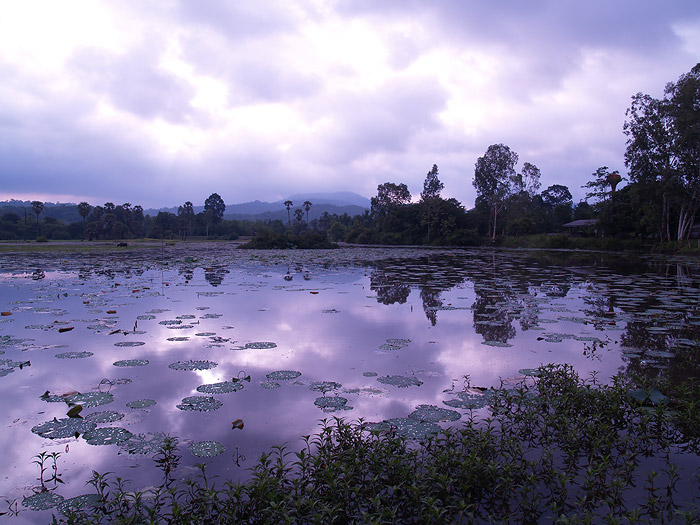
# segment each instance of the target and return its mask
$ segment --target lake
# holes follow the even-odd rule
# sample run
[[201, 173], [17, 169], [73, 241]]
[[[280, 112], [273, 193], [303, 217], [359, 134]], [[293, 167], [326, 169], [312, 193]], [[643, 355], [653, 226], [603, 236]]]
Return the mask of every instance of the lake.
[[[94, 469], [132, 480], [132, 489], [158, 483], [161, 478], [152, 458], [164, 434], [176, 437], [183, 457], [178, 476], [194, 475], [196, 462], [211, 461], [210, 472], [231, 479], [245, 479], [261, 452], [284, 442], [293, 451], [302, 447], [301, 436], [315, 433], [322, 418], [406, 421], [408, 433], [422, 431], [406, 419], [418, 408], [444, 414], [440, 426], [456, 425], [472, 411], [488, 414], [476, 388], [509, 385], [531, 379], [531, 370], [547, 363], [570, 363], [583, 376], [605, 382], [618, 373], [631, 371], [680, 379], [698, 376], [697, 349], [700, 338], [700, 265], [697, 260], [607, 253], [389, 248], [346, 248], [329, 251], [245, 251], [223, 243], [181, 243], [148, 248], [104, 249], [81, 252], [0, 253], [0, 387], [3, 419], [0, 496], [20, 502], [39, 485], [39, 468], [33, 461], [40, 452], [58, 452], [57, 469], [64, 482], [55, 491], [67, 498], [92, 491], [85, 484]], [[80, 418], [68, 418], [67, 411], [81, 404]], [[44, 515], [26, 511], [19, 516], [30, 521]]]

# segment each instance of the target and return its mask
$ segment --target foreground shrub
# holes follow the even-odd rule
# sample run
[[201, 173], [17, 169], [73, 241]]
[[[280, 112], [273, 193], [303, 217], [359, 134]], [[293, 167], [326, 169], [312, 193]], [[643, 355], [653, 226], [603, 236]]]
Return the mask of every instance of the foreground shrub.
[[[317, 435], [305, 438], [306, 448], [293, 454], [281, 446], [263, 454], [252, 471], [251, 481], [214, 486], [202, 464], [199, 478], [182, 480], [172, 478], [180, 457], [170, 441], [156, 460], [163, 473], [163, 483], [151, 493], [127, 492], [123, 481], [94, 473], [92, 482], [101, 503], [62, 519], [70, 523], [122, 522], [219, 523], [526, 523], [640, 523], [697, 522], [700, 517], [694, 505], [696, 455], [683, 448], [686, 440], [673, 423], [684, 408], [667, 409], [670, 400], [657, 390], [632, 390], [627, 381], [617, 377], [610, 386], [582, 381], [570, 366], [548, 366], [538, 370], [539, 379], [510, 390], [502, 388], [492, 392], [491, 416], [482, 422], [470, 417], [460, 428], [451, 428], [419, 444], [397, 436], [393, 430], [385, 432], [368, 431], [368, 423], [349, 424], [340, 419], [324, 421]], [[678, 487], [686, 481], [684, 500], [678, 501]]]

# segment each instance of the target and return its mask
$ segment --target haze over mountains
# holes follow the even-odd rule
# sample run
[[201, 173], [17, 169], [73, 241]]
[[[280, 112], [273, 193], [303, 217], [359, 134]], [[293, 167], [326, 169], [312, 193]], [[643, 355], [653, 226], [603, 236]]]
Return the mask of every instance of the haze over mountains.
[[[309, 211], [309, 220], [318, 219], [324, 212], [341, 215], [345, 213], [351, 216], [361, 214], [370, 207], [370, 200], [358, 194], [351, 192], [333, 192], [331, 193], [312, 193], [296, 194], [286, 199], [273, 202], [257, 201], [233, 204], [227, 203], [224, 194], [222, 197], [226, 203], [224, 219], [279, 220], [287, 221], [288, 215], [284, 202], [290, 199], [293, 203], [290, 209], [291, 214], [295, 208], [303, 208], [304, 201], [310, 201], [312, 205]], [[58, 203], [44, 202], [45, 207], [41, 217], [53, 217], [63, 222], [74, 222], [82, 220], [76, 208], [76, 203]], [[7, 201], [0, 201], [0, 215], [11, 212], [23, 218], [25, 207], [30, 218], [35, 218], [31, 209], [31, 201], [24, 201], [12, 199]], [[161, 211], [177, 214], [179, 204], [171, 207], [145, 209], [143, 214], [154, 216]], [[197, 214], [204, 209], [203, 205], [194, 205], [194, 210]], [[139, 203], [133, 201], [132, 206]]]

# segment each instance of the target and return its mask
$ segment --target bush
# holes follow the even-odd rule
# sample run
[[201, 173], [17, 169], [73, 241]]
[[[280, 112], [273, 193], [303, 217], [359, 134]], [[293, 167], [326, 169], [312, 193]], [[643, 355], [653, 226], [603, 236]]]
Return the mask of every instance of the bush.
[[41, 236], [36, 237], [36, 242], [43, 243], [44, 243], [48, 242], [48, 238], [46, 236], [42, 235], [39, 235]]
[[[110, 522], [227, 523], [488, 523], [493, 522], [638, 523], [697, 522], [700, 517], [693, 498], [697, 490], [692, 467], [683, 472], [673, 461], [686, 459], [678, 445], [697, 448], [697, 439], [688, 439], [675, 423], [691, 404], [672, 403], [655, 389], [637, 390], [620, 375], [608, 386], [582, 381], [569, 365], [550, 365], [528, 373], [538, 377], [537, 383], [524, 382], [512, 389], [491, 390], [490, 419], [480, 423], [470, 416], [461, 428], [444, 430], [439, 435], [418, 443], [397, 436], [394, 430], [372, 431], [367, 423], [349, 424], [340, 419], [324, 420], [317, 435], [305, 438], [306, 448], [293, 454], [281, 446], [261, 455], [250, 481], [242, 483], [229, 482], [217, 489], [207, 476], [204, 464], [197, 479], [173, 479], [173, 471], [180, 459], [173, 444], [167, 442], [156, 461], [163, 474], [163, 482], [151, 495], [124, 491], [122, 479], [114, 481], [94, 472], [92, 483], [101, 499], [97, 507], [80, 509], [67, 521], [83, 522], [108, 518]], [[677, 500], [679, 483], [686, 501]]]

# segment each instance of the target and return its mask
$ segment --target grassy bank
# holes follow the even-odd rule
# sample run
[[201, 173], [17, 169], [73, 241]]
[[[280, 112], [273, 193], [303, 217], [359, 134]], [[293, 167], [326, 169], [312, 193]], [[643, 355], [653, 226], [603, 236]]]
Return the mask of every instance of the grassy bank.
[[93, 495], [76, 505], [64, 503], [66, 515], [56, 512], [56, 519], [69, 523], [136, 523], [151, 522], [188, 523], [416, 523], [488, 522], [535, 523], [697, 523], [700, 517], [695, 501], [698, 439], [693, 433], [699, 426], [695, 392], [676, 390], [688, 397], [677, 401], [648, 384], [644, 389], [619, 376], [608, 386], [582, 380], [569, 366], [547, 366], [535, 373], [540, 378], [526, 381], [516, 388], [491, 390], [490, 417], [480, 422], [473, 418], [422, 442], [406, 440], [393, 429], [384, 432], [370, 431], [367, 422], [348, 423], [338, 419], [325, 421], [316, 435], [306, 438], [307, 448], [292, 453], [282, 446], [262, 455], [246, 483], [210, 479], [204, 464], [197, 479], [176, 478], [179, 455], [174, 440], [167, 443], [155, 461], [162, 472], [161, 486], [147, 491], [133, 491], [126, 481], [95, 473], [90, 483]]

